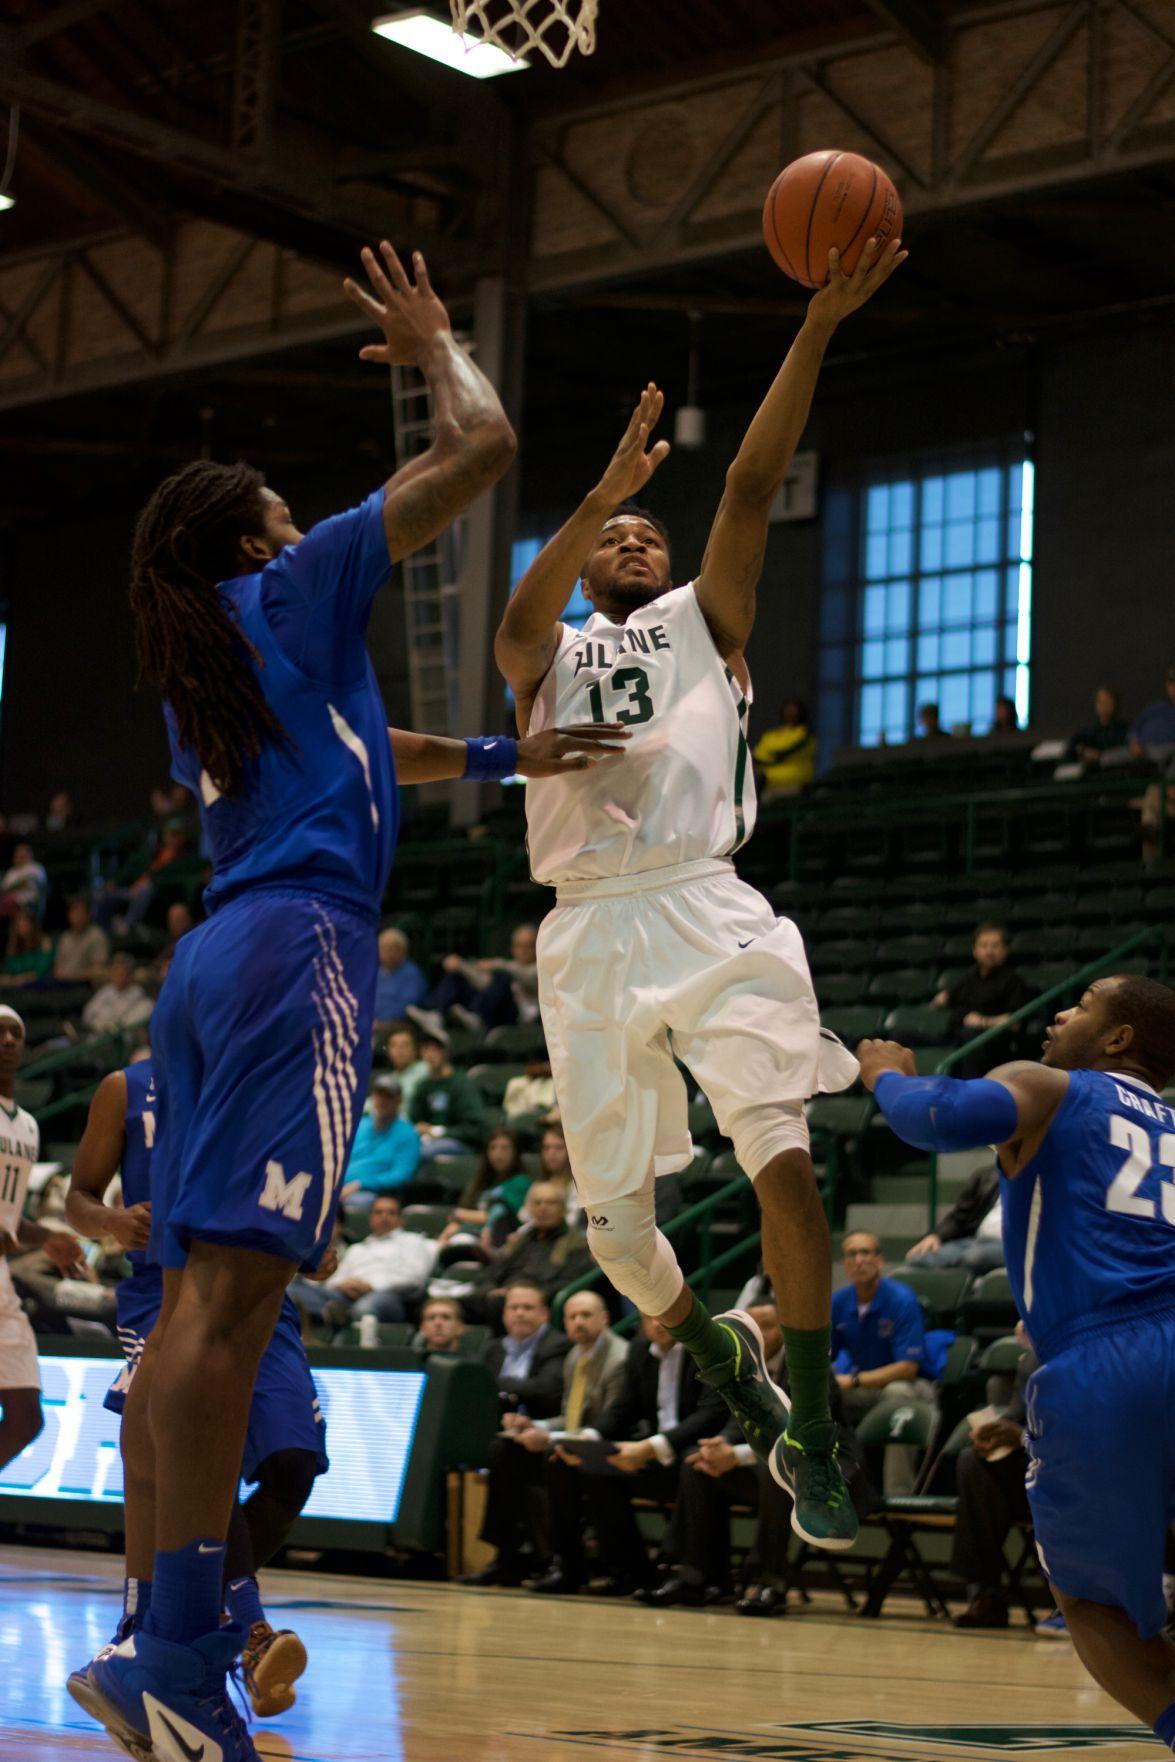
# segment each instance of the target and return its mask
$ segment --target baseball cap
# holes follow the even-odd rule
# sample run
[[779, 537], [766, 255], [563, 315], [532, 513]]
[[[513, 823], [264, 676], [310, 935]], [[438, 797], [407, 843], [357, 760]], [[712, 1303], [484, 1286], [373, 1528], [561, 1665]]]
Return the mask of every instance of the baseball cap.
[[402, 1086], [399, 1079], [394, 1074], [381, 1074], [375, 1078], [371, 1085], [372, 1091], [395, 1097], [400, 1097], [402, 1093]]

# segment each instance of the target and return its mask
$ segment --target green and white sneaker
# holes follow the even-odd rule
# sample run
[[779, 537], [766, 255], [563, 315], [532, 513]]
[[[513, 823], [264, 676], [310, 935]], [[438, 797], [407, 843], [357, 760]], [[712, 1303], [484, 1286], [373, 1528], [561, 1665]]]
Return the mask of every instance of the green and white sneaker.
[[726, 1382], [712, 1384], [723, 1397], [742, 1427], [747, 1440], [759, 1459], [769, 1464], [775, 1447], [784, 1434], [790, 1415], [790, 1403], [786, 1394], [772, 1379], [768, 1371], [762, 1334], [753, 1317], [745, 1311], [733, 1310], [715, 1316], [712, 1321], [733, 1341], [733, 1367]]
[[830, 1420], [808, 1426], [808, 1436], [802, 1444], [785, 1430], [778, 1440], [768, 1461], [772, 1477], [794, 1500], [790, 1527], [810, 1546], [827, 1551], [846, 1551], [854, 1545], [859, 1529], [857, 1516], [839, 1465], [834, 1422]]

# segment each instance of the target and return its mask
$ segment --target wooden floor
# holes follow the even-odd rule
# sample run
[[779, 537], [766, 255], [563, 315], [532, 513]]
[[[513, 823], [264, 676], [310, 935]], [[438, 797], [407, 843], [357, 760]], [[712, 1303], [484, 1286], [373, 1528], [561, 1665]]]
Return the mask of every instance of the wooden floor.
[[[672, 1757], [711, 1762], [991, 1762], [1026, 1751], [1046, 1759], [1080, 1751], [1092, 1762], [1121, 1762], [1159, 1755], [1154, 1740], [1091, 1686], [1068, 1643], [1038, 1640], [1023, 1626], [1002, 1634], [969, 1636], [910, 1612], [866, 1624], [825, 1601], [773, 1623], [740, 1620], [727, 1610], [652, 1612], [638, 1606], [405, 1582], [275, 1573], [264, 1582], [271, 1616], [303, 1635], [311, 1660], [294, 1710], [254, 1731], [262, 1754], [311, 1762], [656, 1762]], [[28, 1549], [0, 1549], [0, 1757], [6, 1762], [122, 1756], [80, 1712], [63, 1688], [67, 1674], [109, 1637], [117, 1613], [119, 1564], [100, 1556]]]

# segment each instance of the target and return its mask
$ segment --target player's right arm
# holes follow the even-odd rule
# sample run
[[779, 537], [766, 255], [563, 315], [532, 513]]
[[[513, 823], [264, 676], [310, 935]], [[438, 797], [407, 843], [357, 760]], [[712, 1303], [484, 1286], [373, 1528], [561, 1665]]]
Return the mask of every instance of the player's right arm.
[[891, 1041], [865, 1040], [856, 1050], [863, 1084], [876, 1096], [879, 1107], [894, 1131], [907, 1142], [927, 1151], [950, 1151], [994, 1145], [999, 1150], [1002, 1171], [1011, 1177], [1020, 1172], [1035, 1154], [1068, 1090], [1068, 1075], [1065, 1071], [1027, 1061], [1016, 1061], [996, 1068], [985, 1078], [962, 1080], [944, 1076], [918, 1077], [911, 1050]]
[[616, 508], [641, 490], [671, 450], [663, 439], [646, 452], [646, 444], [661, 413], [664, 396], [651, 381], [636, 407], [618, 447], [600, 481], [532, 563], [509, 600], [496, 637], [494, 652], [499, 668], [517, 698], [519, 731], [526, 735], [531, 703], [554, 659], [559, 639], [560, 617], [604, 525]]
[[144, 1202], [129, 1208], [106, 1206], [101, 1198], [119, 1170], [125, 1146], [126, 1080], [123, 1072], [107, 1074], [93, 1097], [83, 1138], [76, 1153], [65, 1209], [66, 1219], [81, 1236], [95, 1240], [111, 1234], [127, 1249], [146, 1249], [150, 1233], [150, 1205]]

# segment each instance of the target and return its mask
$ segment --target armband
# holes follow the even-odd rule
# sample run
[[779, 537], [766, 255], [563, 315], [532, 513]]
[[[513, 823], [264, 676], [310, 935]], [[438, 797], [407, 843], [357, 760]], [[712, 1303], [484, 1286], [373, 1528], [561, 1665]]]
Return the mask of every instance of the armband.
[[466, 761], [463, 778], [467, 780], [503, 780], [516, 774], [517, 766], [517, 740], [507, 736], [492, 737], [476, 737], [465, 739]]
[[1018, 1122], [1017, 1104], [1009, 1089], [990, 1079], [961, 1080], [943, 1076], [920, 1078], [886, 1070], [874, 1084], [874, 1095], [883, 1114], [899, 1137], [923, 1150], [952, 1151], [1005, 1143], [1015, 1136]]

